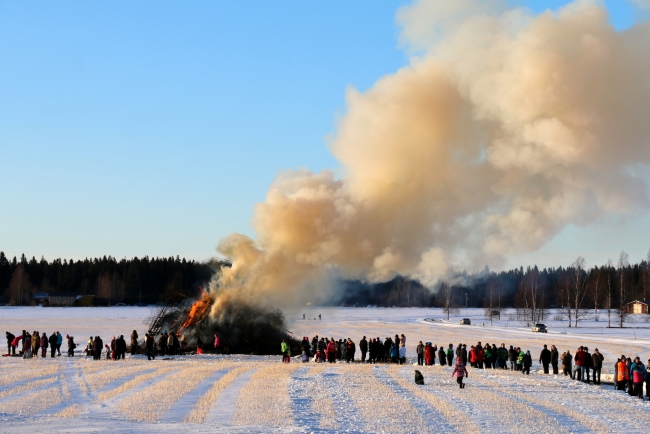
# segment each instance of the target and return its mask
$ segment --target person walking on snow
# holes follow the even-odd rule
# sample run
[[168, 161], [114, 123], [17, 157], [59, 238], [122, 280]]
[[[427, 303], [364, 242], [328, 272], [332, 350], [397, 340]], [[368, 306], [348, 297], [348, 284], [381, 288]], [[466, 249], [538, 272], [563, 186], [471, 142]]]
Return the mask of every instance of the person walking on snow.
[[468, 372], [463, 361], [461, 357], [457, 357], [456, 363], [452, 372], [452, 378], [455, 374], [460, 389], [464, 389], [465, 385], [463, 382], [463, 378], [468, 376]]

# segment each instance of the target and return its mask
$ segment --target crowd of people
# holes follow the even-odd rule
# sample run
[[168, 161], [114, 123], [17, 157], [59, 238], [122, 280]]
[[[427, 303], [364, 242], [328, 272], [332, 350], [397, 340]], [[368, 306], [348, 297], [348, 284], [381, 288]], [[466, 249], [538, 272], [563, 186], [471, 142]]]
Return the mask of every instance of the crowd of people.
[[[141, 351], [151, 360], [157, 356], [184, 355], [187, 349], [187, 340], [185, 336], [179, 338], [176, 334], [163, 331], [156, 340], [152, 333], [145, 333], [142, 343], [138, 342], [139, 337], [137, 331], [133, 330], [130, 341], [130, 349], [123, 335], [113, 336], [109, 343], [105, 343], [100, 336], [91, 336], [82, 351], [83, 355], [99, 361], [104, 353], [107, 360], [124, 360], [126, 354], [129, 349], [131, 355], [139, 354]], [[45, 332], [41, 334], [37, 331], [30, 333], [24, 329], [21, 334], [15, 335], [8, 331], [6, 333], [8, 356], [19, 356], [25, 358], [46, 357], [48, 348], [52, 358], [61, 356], [60, 349], [63, 343], [63, 337], [58, 331], [53, 333], [48, 337]], [[74, 357], [77, 345], [73, 336], [66, 335], [68, 357]], [[199, 338], [198, 346], [202, 350], [203, 344]], [[214, 345], [218, 344], [217, 338]]]
[[[459, 343], [456, 347], [452, 344], [438, 346], [429, 342], [419, 341], [416, 347], [417, 366], [435, 366], [437, 361], [440, 366], [453, 366], [452, 375], [457, 377], [459, 387], [464, 388], [463, 379], [468, 376], [467, 366], [476, 369], [497, 369], [517, 371], [529, 376], [533, 361], [530, 350], [524, 350], [519, 346], [491, 343], [470, 345]], [[556, 345], [544, 345], [538, 358], [544, 374], [560, 375], [560, 365], [563, 374], [574, 380], [600, 386], [604, 357], [597, 348], [591, 354], [588, 347], [580, 346], [574, 357], [568, 349], [560, 355]], [[357, 350], [357, 346], [351, 338], [341, 339], [314, 336], [310, 341], [308, 337], [303, 338], [301, 344], [301, 354], [296, 357], [303, 362], [313, 361], [319, 363], [354, 362]], [[643, 384], [646, 384], [646, 395], [650, 400], [650, 358], [647, 365], [643, 364], [638, 356], [634, 359], [622, 356], [614, 362], [613, 381], [617, 389], [626, 391], [631, 395], [643, 398]], [[358, 345], [360, 356], [357, 360], [361, 363], [391, 363], [402, 364], [406, 363], [406, 337], [402, 334], [382, 341], [380, 337], [368, 339], [364, 335]], [[285, 339], [281, 344], [282, 360], [287, 363], [291, 361], [291, 349]]]
[[[511, 345], [478, 342], [476, 345], [458, 344], [439, 345], [420, 341], [415, 347], [418, 366], [435, 366], [437, 360], [439, 365], [453, 367], [453, 376], [457, 377], [459, 387], [464, 388], [462, 379], [468, 376], [467, 366], [476, 369], [509, 369], [529, 376], [533, 361], [530, 351]], [[298, 357], [302, 362], [333, 363], [341, 362], [350, 363], [357, 361], [370, 364], [383, 363], [406, 364], [406, 338], [404, 334], [396, 335], [392, 338], [367, 338], [363, 336], [358, 345], [350, 338], [342, 339], [315, 336], [310, 340], [305, 336], [300, 344], [301, 353]], [[150, 361], [157, 356], [185, 355], [188, 346], [187, 337], [164, 331], [156, 338], [153, 333], [146, 332], [141, 345], [137, 331], [133, 330], [130, 337], [130, 349], [123, 335], [113, 338], [106, 345], [100, 336], [91, 336], [82, 352], [86, 356], [99, 361], [104, 353], [107, 359], [124, 361], [127, 350], [133, 355], [143, 352]], [[562, 374], [574, 380], [601, 385], [601, 373], [605, 359], [596, 347], [591, 354], [587, 346], [580, 346], [573, 355], [568, 349], [560, 355], [555, 345], [544, 345], [538, 358], [544, 374], [552, 373], [558, 376], [561, 365]], [[25, 330], [16, 336], [7, 330], [6, 335], [9, 356], [20, 356], [24, 358], [47, 357], [48, 349], [51, 358], [60, 356], [64, 337], [57, 331], [49, 335], [36, 331], [32, 333]], [[645, 366], [639, 357], [631, 358], [623, 355], [614, 362], [612, 379], [617, 390], [625, 391], [631, 395], [643, 399], [643, 386], [645, 382], [646, 395], [650, 400], [650, 358]], [[282, 360], [288, 363], [291, 359], [291, 349], [287, 340], [281, 343]], [[74, 357], [76, 344], [73, 336], [66, 335], [68, 357]], [[219, 336], [215, 334], [213, 348], [216, 354], [221, 345]], [[206, 346], [198, 337], [197, 344], [197, 354], [201, 354]], [[356, 360], [357, 348], [361, 356]]]

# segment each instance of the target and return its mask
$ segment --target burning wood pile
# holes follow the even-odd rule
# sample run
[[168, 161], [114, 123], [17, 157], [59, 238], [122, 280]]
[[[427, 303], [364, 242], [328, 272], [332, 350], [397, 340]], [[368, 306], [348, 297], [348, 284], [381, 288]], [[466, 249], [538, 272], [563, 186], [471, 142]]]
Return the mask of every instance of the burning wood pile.
[[187, 338], [190, 347], [196, 347], [200, 340], [205, 350], [213, 348], [214, 334], [220, 337], [222, 350], [227, 353], [252, 354], [262, 355], [279, 354], [282, 338], [292, 343], [291, 347], [298, 347], [298, 343], [286, 329], [283, 313], [278, 310], [269, 311], [260, 306], [255, 306], [232, 297], [218, 299], [218, 310], [214, 308], [217, 300], [213, 294], [201, 288], [201, 296], [195, 303], [185, 306], [161, 307], [155, 315], [150, 319], [149, 330], [157, 336], [164, 330]]

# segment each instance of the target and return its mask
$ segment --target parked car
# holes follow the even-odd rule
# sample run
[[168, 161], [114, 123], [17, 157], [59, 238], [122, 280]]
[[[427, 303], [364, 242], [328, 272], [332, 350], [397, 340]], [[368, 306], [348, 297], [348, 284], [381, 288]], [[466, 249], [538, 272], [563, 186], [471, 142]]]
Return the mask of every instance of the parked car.
[[471, 325], [471, 322], [469, 318], [464, 318], [460, 320], [460, 325]]
[[533, 328], [532, 329], [533, 332], [547, 333], [547, 328], [544, 324], [538, 323], [540, 324], [535, 324]]

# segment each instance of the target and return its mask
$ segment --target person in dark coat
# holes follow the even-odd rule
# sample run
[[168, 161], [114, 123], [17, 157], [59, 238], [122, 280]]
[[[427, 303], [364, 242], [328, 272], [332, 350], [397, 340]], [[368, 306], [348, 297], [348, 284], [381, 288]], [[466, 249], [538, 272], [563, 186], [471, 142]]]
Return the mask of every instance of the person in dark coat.
[[45, 332], [43, 332], [41, 337], [40, 338], [41, 357], [45, 359], [47, 351], [48, 345], [48, 338]]
[[588, 348], [584, 347], [585, 356], [586, 360], [585, 369], [585, 374], [586, 384], [590, 383], [590, 371], [593, 367], [593, 362], [592, 355], [588, 352]]
[[94, 360], [99, 360], [101, 359], [101, 355], [103, 348], [103, 340], [98, 336], [96, 336], [93, 345], [93, 350]]
[[558, 364], [559, 358], [559, 354], [557, 349], [554, 344], [551, 347], [551, 364], [553, 371], [554, 376], [559, 374]]
[[149, 360], [155, 359], [154, 346], [155, 346], [153, 337], [148, 333], [146, 333], [145, 336], [145, 348], [148, 359]]
[[167, 334], [165, 330], [161, 335], [158, 342], [160, 349], [161, 356], [165, 356], [166, 355], [167, 343]]
[[441, 366], [445, 366], [446, 364], [446, 354], [443, 346], [442, 344], [439, 348], [438, 353], [439, 362]]
[[67, 336], [68, 353], [68, 357], [74, 357], [74, 349], [76, 348], [76, 344], [74, 342], [74, 337], [70, 336]]
[[51, 358], [55, 358], [56, 356], [57, 344], [58, 338], [56, 332], [53, 332], [49, 339], [49, 343], [51, 351]]
[[365, 363], [366, 357], [366, 355], [368, 351], [368, 343], [365, 336], [364, 335], [361, 341], [360, 339], [359, 348], [361, 352], [361, 363]]
[[15, 355], [15, 347], [13, 346], [13, 342], [16, 336], [6, 330], [7, 347], [8, 349], [7, 355]]
[[418, 367], [424, 365], [424, 355], [425, 347], [421, 340], [419, 343], [416, 348], [417, 360]]
[[604, 356], [600, 353], [597, 347], [592, 355], [593, 377], [594, 384], [599, 385], [601, 384], [601, 375], [602, 365], [604, 360]]
[[354, 360], [356, 349], [356, 344], [350, 339], [352, 338], [348, 338], [346, 345], [346, 363], [354, 362]]
[[549, 365], [551, 361], [551, 351], [549, 351], [546, 344], [543, 347], [543, 349], [540, 354], [539, 361], [542, 364], [543, 368], [544, 374], [549, 374]]
[[138, 348], [138, 334], [136, 330], [133, 330], [133, 331], [130, 337], [131, 339], [131, 355], [133, 355], [137, 354]]

